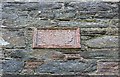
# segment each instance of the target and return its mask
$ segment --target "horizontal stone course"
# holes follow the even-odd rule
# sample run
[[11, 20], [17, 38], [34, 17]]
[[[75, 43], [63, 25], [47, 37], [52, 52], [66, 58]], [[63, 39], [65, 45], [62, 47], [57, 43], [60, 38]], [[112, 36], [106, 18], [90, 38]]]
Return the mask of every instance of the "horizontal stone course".
[[98, 61], [97, 65], [98, 71], [97, 69], [97, 73], [101, 73], [105, 74], [109, 73], [115, 75], [119, 75], [119, 61], [108, 61], [110, 60], [106, 61], [104, 60], [105, 61], [102, 60], [100, 61]]
[[24, 63], [19, 61], [13, 60], [8, 60], [7, 62], [6, 60], [3, 64], [3, 73], [18, 73], [24, 68], [22, 68], [24, 65]]
[[27, 60], [30, 58], [28, 53], [29, 53], [27, 50], [23, 49], [5, 49], [3, 50], [4, 58], [5, 59], [12, 59], [13, 58], [14, 59], [26, 61]]
[[3, 31], [2, 35], [3, 39], [7, 41], [9, 44], [6, 46], [5, 47], [9, 48], [13, 47], [13, 48], [17, 47], [18, 48], [25, 47], [25, 40], [24, 35], [25, 37], [24, 32], [24, 30], [22, 30], [10, 31], [6, 29], [2, 29], [2, 33]]
[[110, 50], [112, 51], [108, 50], [98, 50], [94, 51], [90, 50], [92, 51], [86, 51], [80, 52], [80, 54], [83, 58], [88, 59], [118, 59], [119, 58], [119, 54], [118, 56], [119, 52], [119, 51]]
[[118, 40], [118, 36], [102, 36], [104, 37], [100, 37], [86, 41], [86, 45], [90, 46], [88, 47], [99, 48], [118, 48], [119, 47]]
[[92, 28], [90, 27], [94, 28], [98, 27], [103, 28], [105, 28], [109, 26], [108, 24], [103, 24], [92, 22], [94, 23], [86, 22], [82, 22], [70, 21], [61, 21], [57, 24], [60, 26], [74, 26], [72, 27], [77, 26], [84, 28]]
[[85, 36], [89, 35], [87, 36], [96, 35], [119, 35], [118, 30], [118, 28], [81, 28], [81, 35], [83, 36], [87, 35]]
[[[83, 72], [90, 71], [90, 70], [95, 71], [96, 68], [95, 67], [96, 62], [95, 64], [94, 60], [92, 65], [91, 62], [93, 61], [83, 63], [84, 62], [74, 61], [68, 61], [64, 62], [56, 61], [52, 61], [54, 62], [49, 62], [46, 64], [44, 64], [37, 68], [39, 69], [35, 70], [39, 73], [45, 73], [45, 72], [57, 74], [57, 73], [60, 74], [68, 73], [77, 72], [75, 73], [79, 72]], [[86, 68], [83, 68], [84, 67]]]
[[[3, 24], [4, 25], [6, 26], [11, 25], [23, 25], [28, 24], [26, 23], [31, 21], [27, 19], [31, 19], [31, 17], [36, 18], [36, 17], [40, 19], [52, 20], [56, 19], [65, 21], [64, 20], [84, 19], [95, 18], [99, 19], [97, 18], [104, 19], [102, 18], [107, 19], [105, 18], [110, 19], [116, 18], [115, 19], [119, 18], [118, 17], [118, 13], [117, 12], [118, 8], [117, 4], [114, 4], [112, 5], [108, 3], [101, 3], [103, 2], [99, 3], [92, 2], [90, 3], [78, 3], [78, 5], [82, 5], [80, 7], [75, 4], [74, 5], [79, 8], [83, 8], [83, 10], [79, 10], [74, 7], [70, 6], [71, 5], [73, 4], [56, 3], [42, 3], [44, 4], [36, 3], [3, 3], [3, 5], [1, 5], [5, 8], [3, 8], [2, 19], [4, 19]], [[107, 6], [108, 12], [105, 8], [105, 11], [102, 11], [97, 8], [103, 8], [103, 5]], [[87, 8], [87, 7], [92, 9], [93, 9], [93, 7], [97, 9], [97, 11], [88, 10], [84, 9]], [[96, 26], [94, 27], [99, 27], [99, 25], [95, 23], [92, 24], [88, 23], [88, 24], [93, 25], [98, 25]], [[83, 23], [76, 22], [74, 23], [78, 23], [77, 25], [81, 24]], [[86, 7], [84, 6], [88, 6]], [[85, 24], [87, 25], [87, 23]], [[104, 23], [103, 25], [105, 25]], [[11, 8], [8, 8], [9, 7]], [[48, 9], [49, 8], [51, 9]], [[23, 20], [25, 21], [22, 21]]]
[[112, 2], [119, 2], [119, 0], [113, 0], [115, 1], [111, 0], [53, 0], [55, 1], [47, 0], [45, 1], [41, 0], [43, 1], [37, 0], [2, 0], [2, 2], [67, 2], [74, 1], [72, 2], [77, 1], [75, 2], [80, 1], [81, 2], [94, 1], [99, 1]]

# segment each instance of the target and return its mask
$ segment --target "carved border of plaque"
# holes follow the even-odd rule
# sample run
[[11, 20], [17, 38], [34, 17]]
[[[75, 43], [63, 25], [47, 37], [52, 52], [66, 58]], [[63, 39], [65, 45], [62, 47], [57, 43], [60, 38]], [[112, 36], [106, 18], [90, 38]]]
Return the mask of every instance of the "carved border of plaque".
[[53, 27], [55, 28], [35, 28], [33, 34], [33, 48], [81, 48], [80, 41], [80, 28], [76, 27], [65, 27], [57, 28]]

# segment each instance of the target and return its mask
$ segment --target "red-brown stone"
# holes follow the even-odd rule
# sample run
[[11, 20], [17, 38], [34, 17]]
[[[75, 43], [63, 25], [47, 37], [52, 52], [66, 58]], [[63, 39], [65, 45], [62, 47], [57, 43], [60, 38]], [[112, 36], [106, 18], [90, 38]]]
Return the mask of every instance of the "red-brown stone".
[[33, 48], [78, 48], [82, 47], [80, 45], [80, 28], [75, 28], [75, 27], [73, 28], [48, 28], [36, 29], [34, 30], [33, 41]]
[[26, 63], [25, 68], [28, 69], [34, 69], [38, 67], [40, 65], [44, 63], [43, 61], [35, 61], [33, 62], [29, 61], [27, 62]]
[[118, 68], [119, 64], [119, 62], [109, 61], [111, 62], [107, 61], [105, 62], [98, 62], [98, 73], [107, 74], [105, 73], [114, 74], [118, 74], [119, 70], [119, 66]]

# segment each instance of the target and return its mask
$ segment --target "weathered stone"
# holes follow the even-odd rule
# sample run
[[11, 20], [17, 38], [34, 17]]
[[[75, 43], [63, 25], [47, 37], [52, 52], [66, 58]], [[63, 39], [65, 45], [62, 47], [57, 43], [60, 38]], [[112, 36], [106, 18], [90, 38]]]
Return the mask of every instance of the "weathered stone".
[[4, 45], [8, 45], [9, 43], [6, 41], [0, 36], [0, 46]]
[[109, 21], [110, 23], [110, 27], [115, 28], [119, 28], [119, 20], [118, 19], [114, 19]]
[[[38, 18], [39, 12], [38, 10], [33, 11], [28, 12], [29, 14], [28, 13], [29, 16], [34, 18], [34, 17]], [[22, 12], [23, 14], [23, 11]], [[42, 11], [40, 11], [40, 12], [41, 12]]]
[[[93, 18], [96, 19], [94, 18], [99, 19], [114, 19], [118, 18], [118, 13], [116, 12], [117, 13], [105, 12], [107, 11], [103, 12], [96, 12], [92, 11], [94, 12], [89, 11], [91, 12], [87, 11], [81, 11], [76, 15], [76, 19], [89, 19]], [[87, 17], [86, 15], [87, 13]], [[107, 13], [107, 14], [106, 15], [106, 13]]]
[[[51, 59], [54, 60], [64, 60], [65, 55], [59, 52], [53, 52], [52, 56], [51, 54]], [[49, 54], [49, 56], [50, 56], [50, 55]]]
[[[3, 67], [1, 66], [2, 64], [2, 59], [4, 59], [3, 49], [1, 47], [0, 50], [0, 67]], [[1, 70], [1, 69], [0, 68], [0, 70]]]
[[30, 52], [30, 56], [32, 56], [38, 59], [41, 59], [46, 61], [55, 60], [63, 60], [64, 58], [64, 54], [61, 52], [57, 50], [49, 49], [36, 49], [32, 52]]
[[37, 10], [50, 9], [60, 9], [62, 7], [61, 3], [55, 3], [51, 2], [53, 3], [41, 2], [35, 2], [29, 3], [28, 2], [21, 4], [21, 6], [19, 8], [20, 10], [25, 11]]
[[[31, 2], [33, 3], [25, 2], [24, 2], [20, 4], [19, 2], [17, 3], [21, 5], [18, 5], [13, 2], [13, 3], [10, 4], [16, 6], [16, 9], [18, 9], [22, 11], [29, 11], [34, 10], [38, 10], [39, 6], [39, 3], [37, 2]], [[18, 6], [20, 7], [17, 7]]]
[[81, 35], [87, 36], [86, 35], [88, 36], [95, 35], [118, 35], [119, 33], [118, 32], [118, 28], [81, 28]]
[[6, 26], [13, 25], [14, 20], [7, 19], [9, 20], [5, 19], [4, 19], [2, 23], [2, 25]]
[[[26, 76], [26, 75], [29, 75], [30, 76], [32, 73], [33, 77], [36, 75], [33, 75], [34, 74], [34, 70], [33, 69], [24, 69], [22, 71], [21, 74], [23, 74], [22, 76], [24, 75]], [[27, 74], [25, 75], [25, 74]]]
[[29, 54], [28, 54], [27, 50], [23, 49], [7, 49], [3, 50], [3, 51], [5, 59], [9, 58], [20, 59], [18, 60], [23, 60], [23, 61], [28, 59], [29, 58]]
[[34, 69], [43, 64], [45, 62], [43, 61], [27, 61], [26, 63], [25, 61], [25, 64], [24, 68], [27, 69]]
[[118, 18], [118, 13], [107, 13], [107, 14], [103, 12], [104, 13], [98, 13], [93, 17], [98, 18], [106, 18], [104, 19], [108, 18], [110, 19], [117, 18]]
[[28, 56], [27, 55], [24, 51], [25, 50], [16, 50], [10, 53], [12, 54], [8, 55], [13, 58], [19, 58], [17, 59], [21, 58], [19, 59], [24, 59]]
[[57, 24], [57, 23], [51, 20], [42, 20], [38, 18], [34, 19], [35, 18], [30, 18], [30, 20], [26, 19], [24, 22], [22, 19], [22, 18], [18, 21], [16, 22], [20, 22], [16, 24], [19, 24], [15, 26], [18, 27], [46, 27], [44, 26], [49, 27], [56, 26]]
[[34, 30], [33, 41], [33, 48], [78, 48], [82, 47], [80, 45], [80, 29], [76, 27], [74, 28], [75, 27], [71, 28], [67, 27], [69, 28], [63, 27], [65, 28], [48, 28], [44, 29], [46, 28], [42, 29], [36, 29]]
[[57, 3], [51, 2], [52, 3], [47, 3], [43, 1], [44, 2], [40, 2], [39, 5], [40, 9], [60, 9], [62, 7], [61, 3]]
[[51, 19], [51, 20], [55, 18], [53, 17], [55, 17], [53, 13], [43, 13], [38, 16], [40, 19], [47, 19], [45, 20], [50, 19]]
[[81, 57], [85, 58], [86, 59], [118, 59], [119, 57], [118, 53], [119, 55], [119, 51], [111, 50], [113, 49], [109, 50], [107, 49], [105, 50], [96, 50], [86, 51], [80, 52]]
[[72, 60], [79, 59], [83, 59], [80, 54], [63, 54], [65, 55], [64, 59], [67, 60]]
[[62, 7], [62, 3], [55, 3], [52, 7], [51, 9], [61, 9]]
[[8, 60], [7, 62], [6, 60], [3, 64], [3, 72], [6, 73], [18, 73], [23, 69], [24, 63], [19, 61], [13, 60]]
[[73, 74], [80, 72], [78, 73], [83, 72], [81, 73], [86, 72], [91, 72], [96, 70], [97, 69], [93, 67], [97, 65], [96, 64], [94, 61], [86, 62], [72, 61], [65, 61], [67, 62], [61, 61], [53, 61], [51, 62], [46, 63], [48, 64], [44, 64], [39, 67], [38, 68], [36, 71], [38, 73], [47, 73], [62, 74], [66, 74], [64, 73], [68, 74], [66, 73], [71, 74], [73, 72], [75, 73]]
[[[3, 70], [2, 70], [2, 64], [0, 63], [0, 76], [2, 76], [3, 73]], [[0, 61], [1, 62], [1, 61]]]
[[[78, 2], [80, 0], [60, 0], [62, 1], [58, 0], [53, 1], [49, 0], [44, 1], [36, 0], [5, 0], [1, 2], [17, 2], [15, 1], [20, 2], [42, 2], [40, 3], [45, 2], [72, 2], [70, 1], [76, 2], [77, 1]], [[79, 2], [84, 2], [93, 1], [97, 1], [110, 2], [119, 2], [119, 0], [113, 0], [115, 1], [111, 0], [82, 0]]]
[[107, 74], [111, 75], [109, 74], [118, 75], [119, 73], [119, 61], [99, 61], [97, 65], [98, 69], [97, 67], [98, 71], [97, 72], [101, 74]]
[[97, 38], [86, 41], [86, 45], [87, 45], [92, 48], [108, 48], [115, 47], [115, 48], [119, 47], [118, 40], [118, 36], [104, 36], [102, 37], [97, 37]]
[[15, 14], [10, 14], [2, 12], [2, 19], [9, 19], [13, 20], [17, 19], [18, 16]]
[[[83, 36], [81, 35], [81, 40], [88, 40], [92, 38], [91, 36]], [[82, 34], [82, 33], [81, 33]]]
[[[35, 73], [43, 74], [44, 73], [48, 74], [53, 73], [53, 75], [57, 74], [57, 76], [61, 75], [62, 74], [67, 74], [71, 77], [71, 74], [75, 75], [74, 77], [76, 77], [76, 74], [76, 73], [94, 75], [100, 75], [104, 76], [102, 72], [97, 74], [97, 65], [96, 61], [100, 59], [119, 59], [118, 39], [118, 35], [119, 31], [117, 27], [119, 27], [118, 10], [117, 2], [102, 2], [97, 0], [97, 1], [84, 0], [78, 1], [80, 0], [56, 0], [47, 2], [48, 0], [42, 1], [44, 0], [40, 0], [37, 3], [38, 0], [30, 0], [27, 2], [29, 0], [21, 0], [22, 2], [19, 2], [20, 0], [12, 0], [17, 2], [11, 2], [11, 0], [10, 0], [6, 0], [10, 2], [4, 2], [0, 3], [0, 10], [2, 15], [0, 15], [1, 28], [1, 34], [0, 43], [6, 47], [6, 48], [2, 49], [4, 54], [2, 54], [5, 57], [1, 57], [0, 58], [5, 60], [5, 62], [2, 60], [3, 64], [3, 67], [0, 67], [0, 69], [4, 68], [5, 73], [11, 73], [11, 75], [5, 75], [5, 77], [13, 77], [15, 73], [24, 74], [24, 75], [29, 77], [30, 74], [34, 74], [30, 76], [32, 77], [36, 77]], [[81, 29], [81, 49], [60, 49], [62, 48], [56, 49], [32, 49], [32, 40], [33, 28], [35, 28], [54, 27], [61, 27], [65, 26], [66, 27], [70, 26], [70, 27], [74, 26], [82, 28]], [[105, 70], [103, 66], [100, 66], [102, 70], [102, 71], [115, 73], [116, 69], [116, 68]], [[23, 63], [24, 60], [26, 63], [28, 62], [27, 68], [32, 68], [34, 67], [38, 69], [25, 69]], [[41, 60], [45, 62], [44, 64], [38, 66], [36, 59], [37, 59]], [[106, 67], [107, 67], [107, 61], [105, 66], [104, 63], [100, 63]], [[4, 44], [9, 43], [8, 46]], [[20, 76], [18, 74], [14, 77]], [[2, 53], [0, 51], [0, 57]], [[22, 61], [19, 65], [18, 63], [21, 61]], [[109, 77], [113, 77], [113, 74], [112, 76]], [[111, 64], [110, 67], [112, 67]], [[110, 73], [107, 74], [110, 75]], [[15, 61], [18, 60], [20, 61]], [[43, 77], [45, 76], [40, 76]], [[85, 76], [80, 76], [83, 77]], [[89, 76], [92, 77], [94, 76]]]
[[[3, 39], [7, 41], [8, 42], [10, 43], [5, 47], [9, 47], [7, 48], [12, 47], [25, 47], [25, 41], [24, 34], [24, 30], [21, 30], [11, 31], [7, 29], [2, 29], [3, 33], [2, 35]], [[11, 30], [12, 30], [12, 29], [11, 28]]]
[[105, 28], [109, 26], [108, 24], [102, 24], [93, 22], [93, 23], [88, 22], [84, 22], [72, 21], [61, 21], [57, 23], [59, 24], [57, 25], [62, 26], [72, 26], [70, 27], [74, 26], [77, 26], [83, 28], [95, 28], [100, 27], [101, 28]]
[[94, 2], [93, 1], [91, 2], [77, 2], [79, 3], [74, 2], [70, 2], [69, 5], [70, 6], [78, 9], [82, 11], [98, 11], [96, 12], [103, 11], [108, 11], [112, 9], [113, 13], [116, 8], [117, 10], [117, 4], [113, 3], [115, 4], [111, 4], [103, 2], [96, 2], [98, 1]]
[[66, 8], [52, 12], [55, 14], [55, 19], [62, 20], [60, 21], [69, 20], [73, 20], [75, 18], [76, 14], [76, 12], [74, 8], [73, 8], [67, 7], [69, 8]]
[[76, 13], [75, 9], [71, 8], [67, 8], [63, 9], [58, 9], [56, 10], [52, 9], [44, 10], [40, 10], [40, 14], [39, 12], [38, 17], [39, 17], [43, 19], [44, 18], [45, 19], [49, 19], [54, 20], [52, 19], [65, 20], [71, 20], [75, 18]]
[[[90, 17], [87, 12], [87, 15], [85, 13], [86, 11], [84, 9], [84, 7], [86, 6], [89, 7], [92, 9], [94, 9], [94, 6], [97, 10], [99, 8], [97, 8], [100, 4], [100, 7], [107, 8], [109, 11], [110, 9], [106, 7], [101, 6], [103, 5], [107, 6], [113, 9], [116, 9], [117, 8], [116, 4], [111, 5], [113, 4], [94, 2], [81, 3], [78, 3], [78, 5], [77, 4], [76, 2], [75, 5], [77, 5], [77, 7], [80, 4], [80, 6], [82, 6], [82, 7], [85, 12], [82, 13], [84, 13], [85, 15], [78, 14], [75, 18], [75, 16], [78, 9], [75, 9], [75, 7], [70, 7], [72, 6], [65, 7], [64, 9], [56, 10], [58, 11], [54, 10], [52, 10], [57, 8], [57, 9], [62, 7], [62, 3], [44, 3], [44, 1], [41, 5], [41, 3], [34, 3], [36, 2], [32, 3], [21, 3], [17, 2], [19, 3], [3, 3], [3, 18], [5, 18], [4, 22], [3, 20], [3, 25], [8, 26], [19, 26], [17, 27], [22, 26], [28, 26], [32, 24], [32, 22], [35, 26], [36, 24], [40, 25], [44, 25], [42, 24], [43, 22], [33, 22], [34, 20], [36, 21], [35, 17], [42, 19], [47, 19], [45, 20], [51, 19], [53, 20], [54, 18], [59, 19], [63, 21], [64, 20], [68, 20], [79, 19], [79, 17], [86, 18], [86, 17], [90, 18]], [[82, 24], [83, 24], [83, 26], [86, 24], [88, 28], [90, 26], [95, 27], [93, 26], [97, 27], [101, 27], [108, 26], [107, 24], [100, 23], [96, 24], [98, 23], [81, 23], [76, 22], [71, 25], [75, 26], [74, 25], [76, 26]], [[111, 13], [103, 13], [103, 15], [102, 17], [108, 16], [106, 17], [114, 17], [112, 16], [116, 13], [109, 12]], [[94, 13], [97, 14], [92, 16], [96, 17], [101, 15]], [[70, 24], [63, 24], [63, 26], [68, 25]], [[43, 12], [45, 11], [49, 12], [47, 13]], [[31, 19], [31, 17], [32, 15], [33, 19]], [[9, 20], [11, 19], [16, 19], [14, 20]], [[89, 11], [91, 14], [91, 10]], [[47, 24], [45, 25], [49, 25], [51, 24]], [[32, 13], [32, 14], [30, 13], [31, 11]], [[9, 12], [10, 14], [7, 13]], [[116, 16], [118, 17], [117, 14]], [[85, 6], [84, 6], [82, 5], [85, 5]], [[81, 12], [79, 12], [81, 13], [83, 12]], [[37, 20], [39, 21], [39, 19]], [[69, 23], [68, 21], [67, 23]], [[40, 11], [42, 12], [39, 12]], [[29, 22], [31, 23], [28, 23]]]
[[[70, 49], [68, 48], [68, 49], [56, 49], [57, 51], [64, 53], [64, 54], [76, 54], [80, 52], [80, 50], [84, 49], [83, 46], [81, 46], [81, 49], [70, 48]], [[81, 44], [82, 45], [82, 44]]]
[[55, 17], [55, 18], [59, 20], [64, 20], [62, 21], [66, 20], [70, 20], [74, 19], [75, 15], [75, 13], [63, 13], [57, 14], [56, 12]]

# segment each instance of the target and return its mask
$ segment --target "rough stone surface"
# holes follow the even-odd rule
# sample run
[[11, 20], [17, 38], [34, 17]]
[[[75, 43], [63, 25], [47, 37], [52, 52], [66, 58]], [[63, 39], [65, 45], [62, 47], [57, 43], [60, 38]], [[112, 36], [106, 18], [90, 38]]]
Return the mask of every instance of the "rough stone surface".
[[79, 59], [83, 59], [80, 54], [63, 54], [65, 55], [64, 59], [67, 60], [72, 60]]
[[[117, 9], [118, 11], [117, 4], [111, 4], [103, 2], [82, 2], [74, 3], [76, 2], [64, 3], [36, 3], [38, 2], [33, 3], [29, 3], [25, 2], [27, 3], [21, 3], [21, 5], [14, 3], [8, 4], [10, 3], [4, 3], [1, 5], [5, 8], [3, 8], [2, 16], [3, 22], [2, 24], [6, 26], [11, 27], [13, 25], [17, 27], [24, 26], [29, 26], [29, 24], [37, 24], [42, 20], [40, 19], [49, 20], [47, 19], [52, 20], [56, 19], [62, 21], [58, 23], [58, 25], [67, 26], [77, 26], [82, 25], [79, 27], [108, 27], [109, 25], [109, 23], [107, 24], [104, 22], [100, 20], [100, 22], [94, 22], [97, 20], [89, 20], [93, 23], [83, 21], [85, 22], [78, 21], [80, 22], [74, 21], [68, 22], [70, 20], [91, 19], [111, 19], [111, 21], [114, 17], [116, 20], [118, 16]], [[48, 24], [47, 23], [47, 21], [45, 21], [46, 23], [40, 22], [46, 25], [54, 24], [55, 23], [51, 22]], [[63, 22], [66, 21], [68, 21], [67, 22]], [[38, 24], [41, 25], [43, 24]]]
[[83, 33], [81, 33], [83, 36], [87, 35], [85, 36], [98, 35], [119, 35], [118, 28], [101, 28], [103, 29], [95, 28], [81, 28], [81, 32]]
[[9, 61], [5, 61], [3, 64], [3, 73], [18, 73], [23, 69], [24, 63], [19, 61], [13, 60], [7, 60]]
[[98, 62], [97, 66], [98, 64], [98, 71], [96, 72], [100, 73], [104, 73], [105, 74], [107, 73], [116, 74], [114, 73], [118, 74], [119, 72], [119, 62], [117, 61], [103, 61], [104, 62], [102, 62], [102, 61]]
[[93, 23], [88, 22], [84, 22], [70, 21], [71, 22], [67, 21], [62, 21], [58, 22], [58, 25], [61, 26], [74, 26], [72, 27], [77, 26], [84, 28], [97, 28], [95, 27], [105, 28], [109, 26], [110, 25], [106, 24], [102, 23], [103, 24], [92, 22]]
[[5, 41], [1, 36], [0, 38], [0, 45], [8, 45], [9, 43]]
[[118, 36], [102, 36], [104, 37], [100, 37], [90, 40], [89, 39], [86, 43], [89, 47], [102, 48], [109, 47], [109, 48], [113, 47], [117, 47], [115, 48], [119, 47], [118, 42]]
[[39, 50], [34, 50], [34, 52], [29, 53], [32, 54], [30, 55], [39, 59], [41, 59], [45, 61], [58, 60], [63, 60], [65, 56], [64, 55], [63, 53], [57, 50], [52, 50], [48, 49], [44, 50], [43, 49]]
[[86, 59], [119, 59], [119, 49], [118, 51], [116, 50], [117, 51], [113, 50], [109, 49], [111, 50], [106, 49], [108, 50], [97, 50], [91, 51], [93, 50], [89, 51], [80, 52], [81, 57], [82, 57]]
[[[5, 39], [9, 44], [8, 43], [6, 47], [9, 47], [7, 48], [12, 47], [25, 47], [25, 43], [24, 34], [24, 30], [10, 29], [3, 29], [2, 32], [3, 32], [2, 35], [3, 39]], [[15, 31], [14, 32], [14, 30], [15, 30]]]
[[[104, 0], [105, 1], [101, 1], [75, 0], [44, 0], [46, 1], [40, 0], [28, 0], [3, 0], [5, 1], [0, 4], [0, 24], [1, 22], [0, 31], [0, 65], [3, 61], [3, 67], [0, 67], [1, 70], [3, 70], [2, 73], [5, 73], [3, 77], [16, 77], [20, 75], [20, 76], [24, 77], [35, 77], [41, 77], [46, 77], [46, 75], [46, 74], [50, 75], [52, 74], [56, 77], [58, 77], [59, 75], [66, 74], [70, 77], [76, 77], [78, 76], [75, 75], [80, 74], [78, 77], [96, 77], [96, 75], [104, 76], [104, 72], [98, 73], [98, 70], [105, 69], [101, 67], [106, 67], [109, 63], [108, 59], [112, 59], [113, 61], [117, 59], [119, 59], [119, 41], [118, 37], [119, 35], [119, 31], [118, 4], [117, 0], [108, 1]], [[64, 49], [62, 48], [46, 49], [48, 48], [40, 49], [34, 49], [32, 48], [33, 40], [33, 33], [35, 28], [54, 28], [54, 27], [58, 28], [61, 27], [65, 27], [63, 28], [69, 27], [73, 28], [74, 27], [78, 27], [81, 29], [80, 32], [80, 40], [81, 48], [77, 49], [68, 48]], [[109, 77], [114, 77], [113, 74], [116, 77], [119, 77], [116, 70], [116, 66], [114, 69], [109, 68], [111, 69], [103, 70], [108, 72], [107, 75], [111, 75], [110, 71], [111, 73], [112, 71], [112, 76]], [[106, 65], [103, 63], [100, 64], [101, 68], [97, 68], [97, 64], [103, 59], [104, 59], [106, 63]], [[25, 64], [25, 63], [29, 61], [34, 64], [28, 64], [27, 70]], [[37, 65], [36, 60], [41, 61], [43, 61], [43, 63], [39, 65]], [[30, 69], [33, 65], [34, 69]], [[18, 73], [17, 76], [13, 74]], [[38, 75], [37, 76], [34, 74], [38, 73]], [[56, 73], [58, 75], [56, 76], [55, 75]], [[51, 77], [52, 76], [47, 76], [47, 77]], [[82, 73], [83, 76], [81, 76]], [[34, 2], [29, 2], [32, 1]], [[59, 41], [61, 40], [56, 40]], [[1, 71], [0, 74], [1, 76]]]
[[113, 2], [119, 2], [119, 0], [113, 0], [115, 1], [111, 0], [57, 0], [53, 1], [49, 0], [43, 1], [45, 0], [2, 0], [2, 2], [17, 2], [15, 1], [22, 2], [64, 2], [69, 1], [67, 2], [72, 1], [79, 1], [83, 2], [92, 1], [105, 1], [105, 2], [107, 1], [110, 2], [108, 1]]
[[75, 73], [79, 72], [82, 72], [91, 71], [89, 70], [94, 71], [96, 69], [95, 65], [97, 64], [95, 63], [91, 64], [90, 62], [86, 62], [72, 61], [63, 62], [57, 61], [52, 61], [54, 62], [49, 62], [46, 64], [44, 64], [37, 68], [39, 69], [35, 70], [39, 73], [47, 73], [45, 72], [50, 73], [62, 74], [72, 72], [70, 73], [77, 72]]

